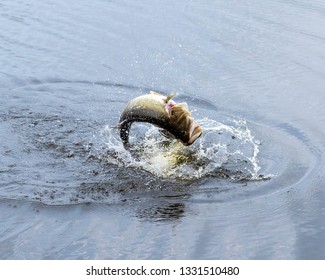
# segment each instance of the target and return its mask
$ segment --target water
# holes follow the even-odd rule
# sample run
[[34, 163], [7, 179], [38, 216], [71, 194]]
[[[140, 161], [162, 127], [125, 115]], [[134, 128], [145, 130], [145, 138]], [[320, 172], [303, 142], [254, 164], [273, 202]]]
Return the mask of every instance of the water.
[[[325, 4], [321, 1], [210, 1], [95, 1], [81, 3], [77, 1], [4, 1], [0, 2], [0, 97], [0, 259], [325, 259], [325, 192], [323, 187], [325, 180], [325, 94]], [[184, 147], [174, 140], [166, 139], [152, 125], [138, 124], [132, 128], [133, 151], [124, 151], [115, 127], [128, 100], [151, 90], [165, 93], [176, 92], [176, 102], [187, 102], [194, 116], [205, 130], [202, 136], [193, 146]]]

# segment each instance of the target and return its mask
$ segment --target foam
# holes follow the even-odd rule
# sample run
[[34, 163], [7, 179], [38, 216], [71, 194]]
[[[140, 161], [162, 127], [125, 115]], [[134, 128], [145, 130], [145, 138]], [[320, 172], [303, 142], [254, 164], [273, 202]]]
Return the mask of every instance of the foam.
[[195, 180], [210, 176], [214, 176], [223, 172], [231, 179], [238, 179], [259, 180], [259, 172], [260, 168], [258, 160], [259, 148], [259, 142], [254, 137], [245, 120], [229, 120], [229, 124], [222, 123], [206, 118], [198, 120], [203, 129], [203, 135], [191, 146], [184, 146], [178, 141], [174, 139], [167, 139], [160, 133], [158, 128], [149, 124], [133, 124], [130, 136], [130, 142], [133, 147], [129, 150], [125, 150], [119, 137], [117, 130], [106, 125], [101, 132], [101, 137], [107, 148], [106, 156], [108, 161], [121, 167], [130, 167], [143, 169], [161, 178], [169, 178], [185, 180]]

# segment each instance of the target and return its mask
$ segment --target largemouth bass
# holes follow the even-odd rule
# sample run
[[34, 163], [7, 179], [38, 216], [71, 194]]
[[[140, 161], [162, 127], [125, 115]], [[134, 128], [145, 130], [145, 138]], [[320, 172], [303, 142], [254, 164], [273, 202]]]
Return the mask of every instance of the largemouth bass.
[[186, 103], [176, 103], [171, 99], [175, 96], [172, 94], [165, 96], [155, 92], [151, 91], [150, 94], [143, 95], [135, 98], [130, 101], [129, 102], [121, 115], [119, 124], [120, 130], [120, 136], [125, 147], [129, 146], [129, 135], [131, 126], [133, 122], [146, 122], [154, 124], [164, 130], [170, 135], [179, 140], [185, 145], [191, 145], [202, 135], [202, 129], [199, 124], [195, 121], [190, 112]]

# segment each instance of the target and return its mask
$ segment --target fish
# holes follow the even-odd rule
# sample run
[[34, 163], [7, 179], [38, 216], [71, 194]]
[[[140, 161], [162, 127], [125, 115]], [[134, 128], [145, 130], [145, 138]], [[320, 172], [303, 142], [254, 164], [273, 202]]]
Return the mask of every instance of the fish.
[[193, 144], [202, 134], [202, 128], [191, 115], [187, 103], [176, 103], [172, 98], [176, 95], [172, 93], [166, 96], [151, 90], [149, 94], [142, 95], [130, 100], [121, 114], [118, 127], [120, 128], [120, 137], [125, 148], [129, 147], [129, 137], [131, 125], [135, 122], [145, 122], [150, 123], [160, 128], [163, 132], [162, 134], [166, 136], [171, 136], [180, 141], [183, 145], [188, 146]]

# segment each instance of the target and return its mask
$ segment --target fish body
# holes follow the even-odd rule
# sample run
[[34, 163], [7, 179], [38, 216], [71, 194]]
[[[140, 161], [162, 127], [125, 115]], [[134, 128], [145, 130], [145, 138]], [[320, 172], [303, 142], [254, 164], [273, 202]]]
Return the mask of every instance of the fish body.
[[146, 122], [151, 123], [163, 129], [180, 141], [185, 145], [190, 145], [194, 143], [197, 138], [199, 138], [202, 133], [202, 129], [196, 121], [191, 116], [186, 103], [175, 103], [172, 99], [173, 95], [165, 96], [152, 91], [151, 90], [150, 94], [142, 95], [131, 100], [129, 102], [121, 115], [119, 124], [120, 130], [120, 136], [125, 147], [129, 145], [129, 134], [131, 126], [133, 122]]

